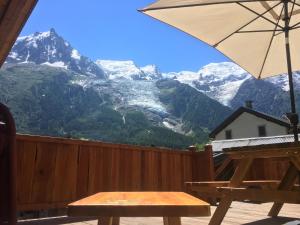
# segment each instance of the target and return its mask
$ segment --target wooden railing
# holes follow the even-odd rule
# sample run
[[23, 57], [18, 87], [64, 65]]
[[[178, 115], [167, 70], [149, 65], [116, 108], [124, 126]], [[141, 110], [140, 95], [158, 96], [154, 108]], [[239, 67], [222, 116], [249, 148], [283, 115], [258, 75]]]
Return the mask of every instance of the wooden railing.
[[173, 150], [117, 144], [66, 139], [23, 135], [17, 135], [17, 149], [18, 167], [17, 172], [18, 198], [18, 210], [37, 210], [64, 207], [68, 203], [100, 191], [184, 191], [184, 182], [189, 181], [195, 181], [214, 180], [213, 162], [211, 148], [207, 148], [205, 151], [201, 152]]

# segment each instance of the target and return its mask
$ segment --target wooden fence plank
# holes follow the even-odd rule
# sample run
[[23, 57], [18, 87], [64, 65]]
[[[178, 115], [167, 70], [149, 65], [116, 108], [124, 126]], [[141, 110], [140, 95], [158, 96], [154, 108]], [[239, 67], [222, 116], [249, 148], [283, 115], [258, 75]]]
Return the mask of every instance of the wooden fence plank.
[[116, 147], [115, 147], [111, 149], [112, 155], [111, 175], [112, 182], [111, 183], [111, 191], [116, 191], [120, 190], [120, 178], [119, 180], [120, 174], [120, 159], [121, 161], [120, 154], [120, 150]]
[[88, 189], [88, 193], [89, 195], [94, 194], [98, 192], [103, 191], [103, 175], [102, 177], [103, 169], [103, 159], [102, 155], [103, 151], [102, 148], [93, 147], [89, 147], [89, 175], [88, 173], [89, 178]]
[[34, 170], [36, 157], [36, 143], [30, 142], [25, 142], [21, 141], [23, 142], [17, 142], [17, 176], [17, 201], [22, 204], [30, 203], [31, 201], [32, 189], [34, 174]]
[[[34, 171], [34, 176], [32, 190], [32, 197], [31, 201], [34, 203], [47, 203], [52, 202], [52, 198], [55, 176], [55, 166], [56, 162], [57, 144], [53, 144], [37, 143], [37, 150], [35, 166]], [[61, 177], [57, 179], [64, 179]]]
[[77, 174], [77, 170], [78, 162], [77, 164], [78, 154], [78, 145], [64, 145], [57, 146], [57, 152], [55, 170], [55, 178], [53, 192], [53, 202], [62, 202], [66, 201], [70, 202], [76, 199], [76, 192]]
[[89, 150], [80, 145], [77, 145], [78, 147], [77, 169], [77, 174], [76, 193], [76, 198], [79, 199], [83, 198], [88, 196], [89, 172]]

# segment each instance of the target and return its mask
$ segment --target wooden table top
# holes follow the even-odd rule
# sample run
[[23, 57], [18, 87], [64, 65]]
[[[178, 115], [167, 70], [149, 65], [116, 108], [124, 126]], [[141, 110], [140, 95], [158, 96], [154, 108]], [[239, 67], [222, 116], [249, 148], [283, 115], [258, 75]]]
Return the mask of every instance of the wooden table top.
[[186, 216], [184, 217], [195, 216], [210, 216], [210, 205], [204, 201], [182, 192], [101, 192], [96, 194], [72, 203], [68, 205], [68, 216], [99, 216], [103, 217], [107, 216], [124, 217], [145, 217], [168, 216], [179, 217]]

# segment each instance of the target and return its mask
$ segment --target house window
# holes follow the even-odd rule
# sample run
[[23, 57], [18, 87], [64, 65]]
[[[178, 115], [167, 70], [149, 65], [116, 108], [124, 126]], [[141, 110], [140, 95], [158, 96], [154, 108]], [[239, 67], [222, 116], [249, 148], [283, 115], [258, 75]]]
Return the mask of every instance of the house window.
[[260, 126], [258, 126], [258, 133], [259, 137], [263, 137], [267, 136], [266, 131], [266, 126], [264, 125]]
[[226, 129], [225, 134], [226, 139], [232, 139], [232, 131], [231, 130], [227, 130]]

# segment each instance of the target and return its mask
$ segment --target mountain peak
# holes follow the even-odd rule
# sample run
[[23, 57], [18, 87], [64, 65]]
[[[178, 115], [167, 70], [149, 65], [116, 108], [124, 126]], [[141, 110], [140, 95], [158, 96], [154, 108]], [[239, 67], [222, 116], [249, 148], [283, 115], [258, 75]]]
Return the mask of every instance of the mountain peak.
[[50, 28], [50, 33], [56, 34], [56, 32], [54, 28]]
[[97, 66], [94, 62], [86, 57], [82, 57], [79, 52], [75, 49], [56, 32], [54, 28], [52, 28], [48, 31], [44, 32], [36, 32], [33, 34], [27, 36], [19, 37], [16, 42], [7, 58], [6, 62], [11, 63], [34, 63], [39, 65], [41, 64], [49, 66], [58, 67], [71, 70], [77, 73], [85, 75], [91, 75], [96, 76], [101, 78], [105, 78], [105, 74], [103, 70]]
[[244, 76], [249, 73], [246, 72], [246, 71], [236, 64], [231, 62], [223, 62], [219, 63], [211, 63], [205, 66], [198, 71], [201, 77], [200, 79], [209, 77], [213, 79], [211, 80], [218, 79], [226, 79], [231, 76]]
[[52, 28], [48, 31], [42, 32], [36, 32], [32, 34], [26, 36], [22, 36], [17, 38], [17, 42], [24, 41], [24, 40], [27, 41], [35, 41], [49, 38], [50, 37], [54, 38], [52, 37], [60, 38], [62, 39], [57, 33], [54, 28]]
[[162, 75], [159, 69], [156, 65], [152, 64], [139, 68], [142, 70], [145, 76], [143, 78], [146, 80], [152, 80], [161, 79], [162, 77]]

